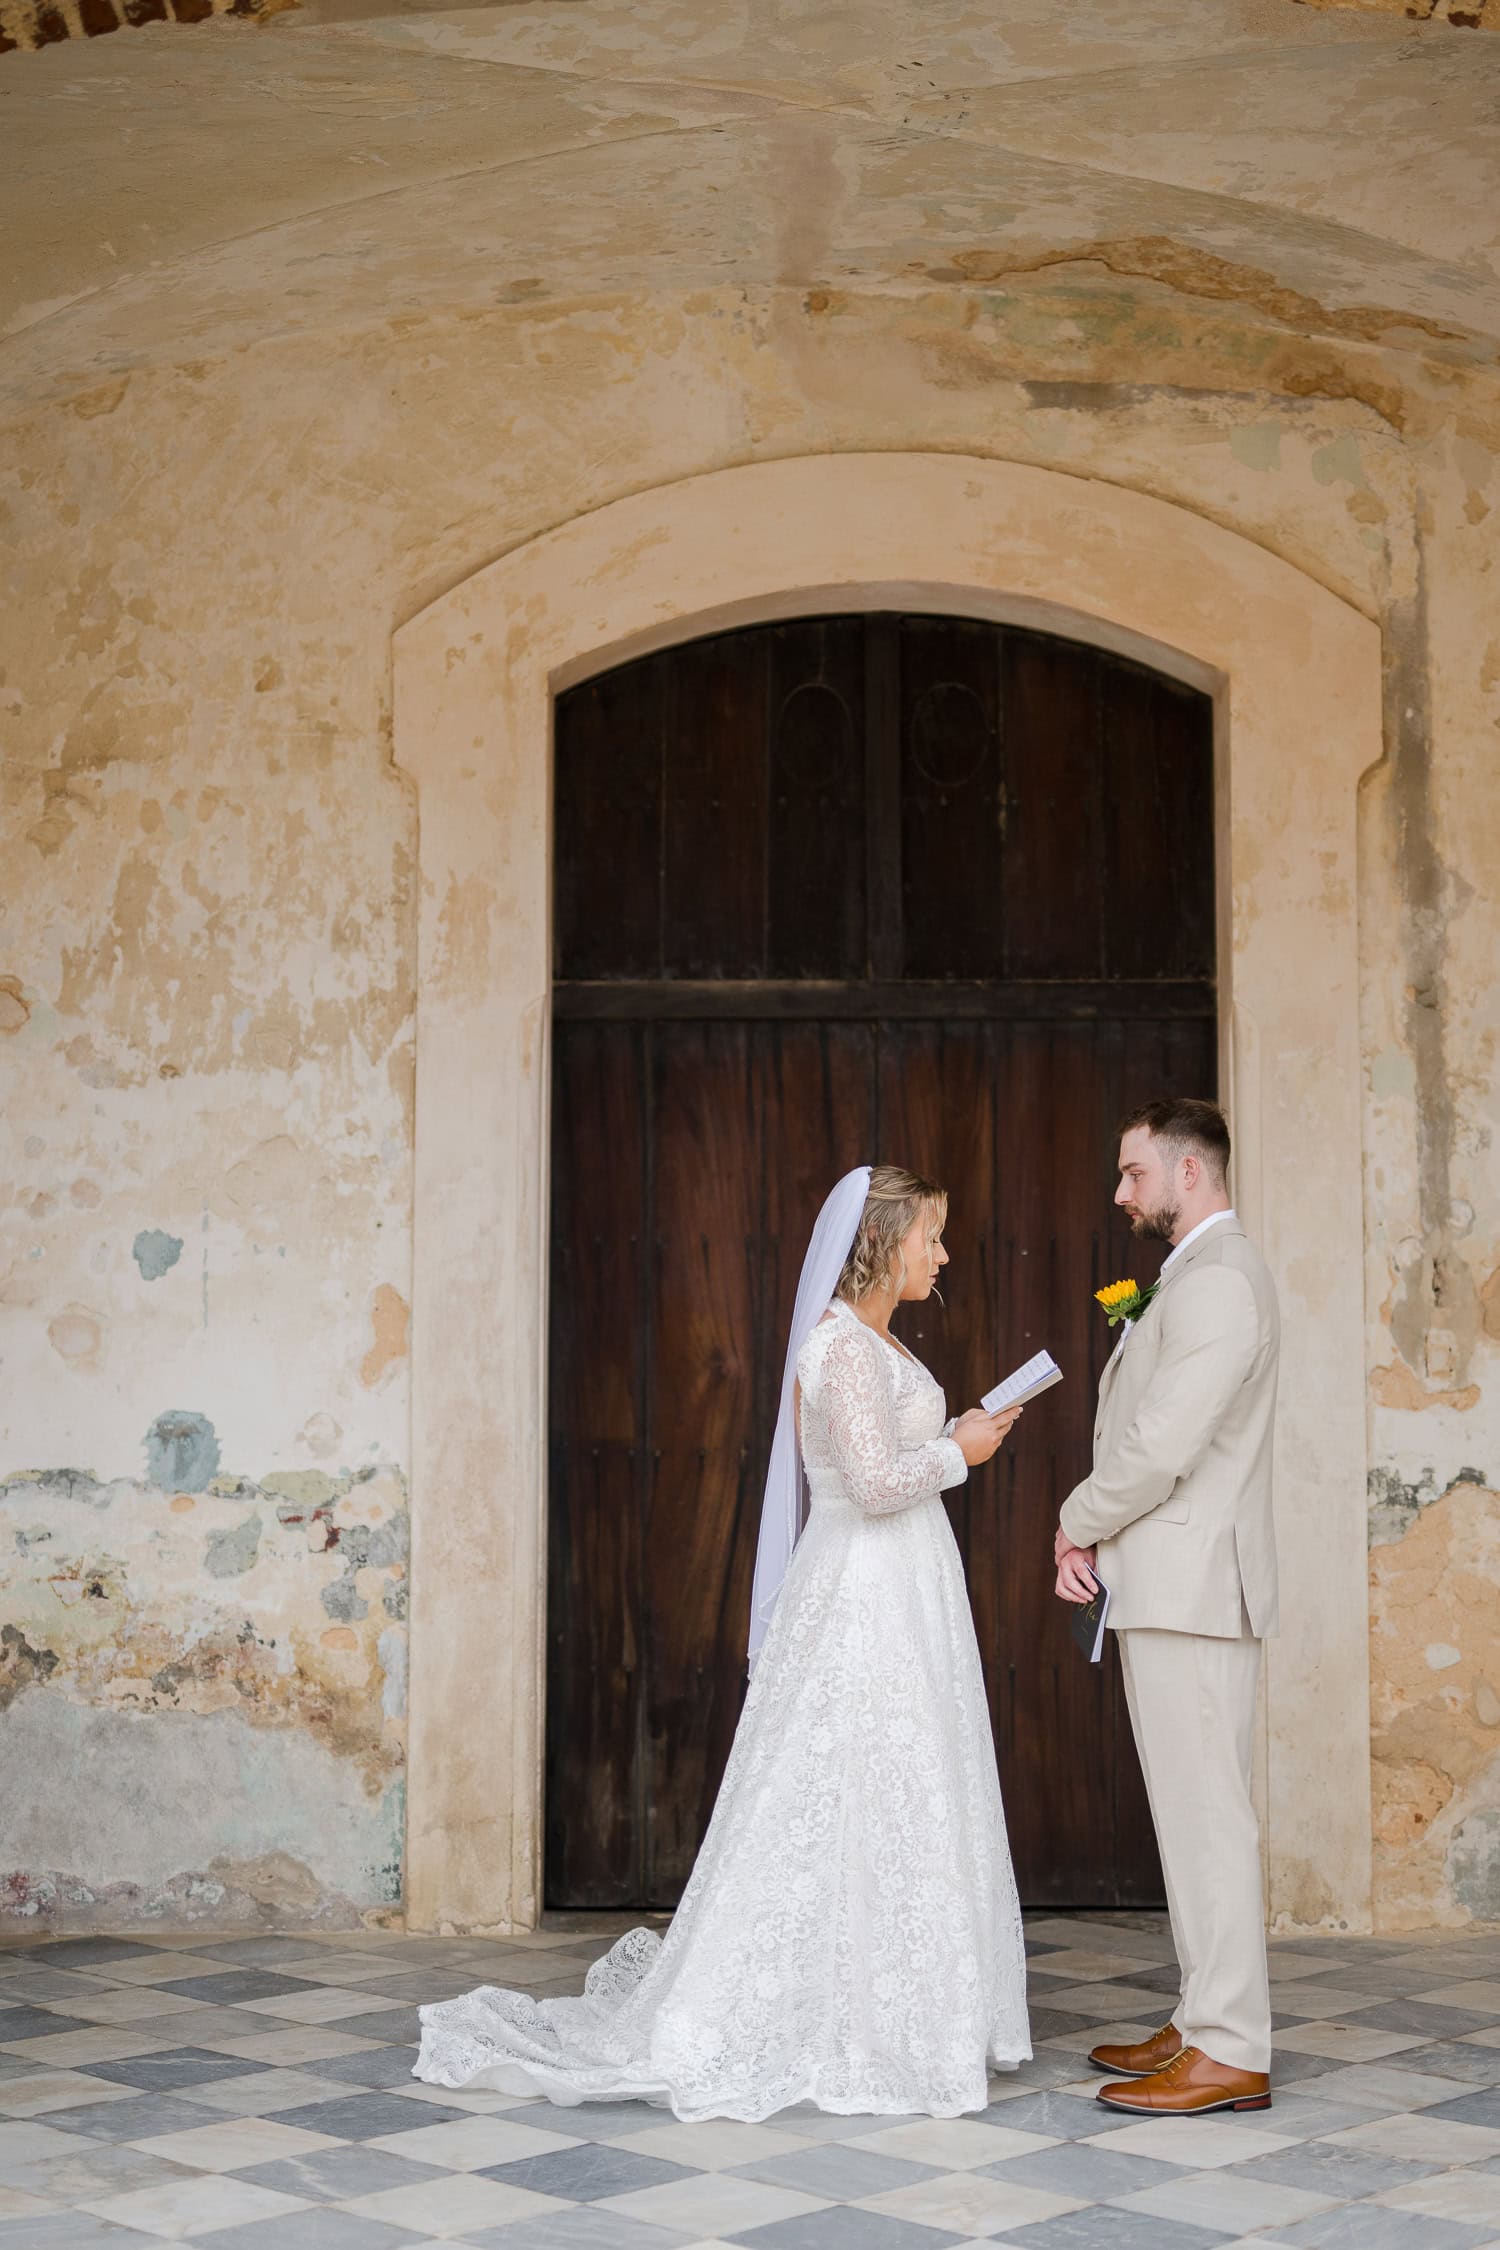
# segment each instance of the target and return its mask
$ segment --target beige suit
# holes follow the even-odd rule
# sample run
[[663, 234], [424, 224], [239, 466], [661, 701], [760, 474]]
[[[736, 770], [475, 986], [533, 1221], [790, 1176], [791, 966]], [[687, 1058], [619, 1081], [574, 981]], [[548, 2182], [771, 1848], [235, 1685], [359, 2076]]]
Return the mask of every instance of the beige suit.
[[1270, 2026], [1258, 1829], [1250, 1796], [1250, 1768], [1261, 1638], [1276, 1630], [1277, 1586], [1272, 1507], [1272, 1439], [1279, 1347], [1275, 1285], [1232, 1213], [1208, 1228], [1165, 1270], [1159, 1293], [1125, 1337], [1101, 1380], [1093, 1470], [1063, 1504], [1062, 1528], [1075, 1545], [1098, 1547], [1098, 1571], [1110, 1590], [1129, 1708], [1157, 1833], [1183, 1984], [1176, 2020], [1185, 2040], [1224, 2065], [1260, 2072], [1269, 2069]]

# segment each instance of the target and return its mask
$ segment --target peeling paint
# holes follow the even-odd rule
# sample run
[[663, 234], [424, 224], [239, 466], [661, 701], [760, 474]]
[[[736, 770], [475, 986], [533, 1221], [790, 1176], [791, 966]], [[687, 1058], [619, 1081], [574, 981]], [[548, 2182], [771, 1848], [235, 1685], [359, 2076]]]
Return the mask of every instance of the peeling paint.
[[138, 1231], [132, 1246], [132, 1255], [144, 1280], [158, 1280], [178, 1262], [183, 1248], [183, 1240], [160, 1229]]
[[203, 1492], [218, 1470], [221, 1451], [211, 1422], [195, 1411], [177, 1410], [160, 1415], [147, 1433], [145, 1444], [148, 1473], [153, 1483], [165, 1490], [178, 1493]]
[[[362, 0], [278, 55], [275, 129], [250, 44], [159, 29], [107, 51], [120, 127], [70, 170], [54, 157], [91, 129], [82, 73], [105, 58], [60, 45], [6, 88], [19, 214], [0, 385], [7, 425], [0, 672], [8, 746], [0, 789], [13, 845], [0, 1016], [30, 1113], [0, 1238], [12, 1462], [31, 1465], [0, 1488], [10, 1628], [0, 1667], [44, 1755], [66, 1752], [72, 1711], [121, 1719], [159, 1808], [183, 1782], [199, 1722], [276, 1751], [255, 1785], [292, 1792], [289, 1839], [267, 1819], [135, 1872], [41, 1838], [8, 1893], [27, 1917], [376, 1914], [397, 1896], [407, 1532], [400, 1474], [409, 1419], [417, 800], [390, 755], [390, 628], [491, 558], [608, 501], [746, 460], [918, 449], [996, 457], [1147, 493], [1256, 542], [1378, 623], [1386, 656], [1385, 756], [1347, 808], [1359, 831], [1377, 1911], [1394, 1927], [1472, 1917], [1489, 1896], [1500, 1673], [1476, 1643], [1500, 1455], [1500, 1012], [1494, 916], [1500, 317], [1490, 40], [1470, 38], [1458, 0], [1414, 0], [1416, 29], [1372, 0], [1326, 14], [1086, 0], [1043, 21], [966, 1], [925, 27], [921, 84], [886, 11], [855, 0], [832, 43], [818, 13], [496, 8], [370, 30]], [[441, 901], [424, 998], [486, 989], [511, 943], [487, 868], [469, 866]], [[312, 1834], [317, 1775], [370, 1813], [327, 1849]], [[358, 193], [393, 116], [404, 151], [374, 229]], [[532, 1102], [547, 1048], [541, 993], [513, 1064]], [[1335, 1907], [1309, 1878], [1293, 1903], [1314, 1924]], [[500, 241], [526, 241], [526, 274], [495, 272]], [[1235, 914], [1257, 911], [1255, 868], [1236, 872]], [[100, 232], [94, 208], [155, 216]]]

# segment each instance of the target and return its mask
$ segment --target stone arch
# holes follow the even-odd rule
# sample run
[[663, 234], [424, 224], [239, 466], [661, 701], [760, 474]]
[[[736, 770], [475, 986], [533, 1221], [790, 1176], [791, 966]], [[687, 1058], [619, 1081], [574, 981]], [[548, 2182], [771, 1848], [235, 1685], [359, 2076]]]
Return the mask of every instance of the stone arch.
[[1289, 564], [1228, 529], [1140, 492], [1027, 466], [952, 454], [822, 455], [733, 468], [643, 492], [563, 524], [492, 562], [405, 624], [395, 636], [395, 756], [418, 784], [420, 847], [412, 1427], [413, 1492], [411, 1761], [405, 1896], [415, 1929], [529, 1929], [540, 1912], [543, 1729], [551, 700], [560, 687], [652, 648], [724, 627], [833, 606], [923, 609], [1033, 624], [1120, 651], [1212, 692], [1216, 710], [1221, 1076], [1236, 1135], [1238, 1204], [1278, 1274], [1286, 1325], [1278, 1500], [1285, 1583], [1282, 1636], [1268, 1649], [1262, 1765], [1272, 1918], [1284, 1926], [1370, 1926], [1370, 1812], [1356, 852], [1356, 785], [1382, 753], [1380, 634], [1375, 624]]

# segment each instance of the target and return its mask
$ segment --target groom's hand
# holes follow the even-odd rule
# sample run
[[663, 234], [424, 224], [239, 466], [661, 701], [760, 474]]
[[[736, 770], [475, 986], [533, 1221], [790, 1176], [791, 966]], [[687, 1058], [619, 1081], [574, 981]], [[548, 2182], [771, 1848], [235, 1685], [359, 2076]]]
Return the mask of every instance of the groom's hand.
[[1055, 1590], [1058, 1597], [1076, 1604], [1085, 1604], [1093, 1599], [1097, 1591], [1093, 1571], [1095, 1548], [1076, 1548], [1059, 1526], [1055, 1539], [1054, 1554], [1058, 1566]]

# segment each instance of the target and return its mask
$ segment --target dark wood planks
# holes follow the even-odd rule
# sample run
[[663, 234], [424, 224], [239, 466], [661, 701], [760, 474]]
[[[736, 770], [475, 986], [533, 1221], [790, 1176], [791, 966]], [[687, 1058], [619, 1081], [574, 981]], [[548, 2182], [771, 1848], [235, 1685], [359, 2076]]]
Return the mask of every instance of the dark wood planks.
[[668, 651], [569, 692], [558, 707], [547, 1895], [553, 1905], [670, 1906], [678, 1897], [712, 1806], [743, 1696], [743, 1648], [760, 1492], [799, 1261], [816, 1205], [840, 1171], [873, 1154], [933, 1172], [951, 1189], [947, 1302], [900, 1316], [959, 1406], [1045, 1341], [1068, 1369], [1068, 1382], [1033, 1408], [998, 1464], [953, 1496], [949, 1513], [964, 1551], [1023, 1896], [1039, 1902], [1130, 1905], [1160, 1898], [1160, 1877], [1114, 1664], [1083, 1666], [1052, 1593], [1051, 1536], [1059, 1500], [1088, 1463], [1095, 1382], [1112, 1339], [1090, 1296], [1105, 1278], [1156, 1270], [1112, 1215], [1112, 1125], [1123, 1106], [1163, 1087], [1213, 1092], [1215, 1037], [1211, 720], [1206, 700], [1096, 651], [967, 620], [842, 617], [797, 621]]

